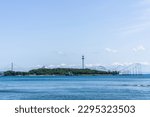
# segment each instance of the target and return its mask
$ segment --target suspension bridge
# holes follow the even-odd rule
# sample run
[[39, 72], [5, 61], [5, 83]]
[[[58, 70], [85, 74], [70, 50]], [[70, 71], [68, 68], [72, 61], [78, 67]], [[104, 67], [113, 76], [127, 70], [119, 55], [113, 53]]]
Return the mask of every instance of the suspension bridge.
[[121, 74], [126, 75], [124, 74], [129, 75], [138, 75], [142, 74], [142, 65], [139, 63], [133, 63], [133, 64], [122, 66], [124, 65], [117, 65], [109, 67], [101, 66], [97, 66], [90, 69], [93, 69], [103, 71], [117, 71]]

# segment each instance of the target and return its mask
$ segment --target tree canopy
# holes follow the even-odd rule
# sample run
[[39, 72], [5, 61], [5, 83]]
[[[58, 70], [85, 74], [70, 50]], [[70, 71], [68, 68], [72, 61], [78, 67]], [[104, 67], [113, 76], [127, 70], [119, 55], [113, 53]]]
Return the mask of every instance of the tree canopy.
[[40, 68], [38, 69], [34, 69], [27, 72], [12, 71], [8, 71], [4, 72], [4, 76], [13, 76], [22, 75], [20, 76], [29, 75], [115, 75], [120, 73], [116, 71], [103, 71], [88, 69], [84, 69], [68, 68], [58, 68], [50, 69], [44, 68]]

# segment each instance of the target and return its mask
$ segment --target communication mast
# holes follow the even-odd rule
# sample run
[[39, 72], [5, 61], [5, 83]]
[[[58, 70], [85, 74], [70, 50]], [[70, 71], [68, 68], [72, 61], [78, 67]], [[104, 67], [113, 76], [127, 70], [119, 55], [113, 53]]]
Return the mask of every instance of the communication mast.
[[85, 59], [83, 54], [82, 59], [82, 69], [84, 69], [85, 68], [84, 63], [84, 59]]

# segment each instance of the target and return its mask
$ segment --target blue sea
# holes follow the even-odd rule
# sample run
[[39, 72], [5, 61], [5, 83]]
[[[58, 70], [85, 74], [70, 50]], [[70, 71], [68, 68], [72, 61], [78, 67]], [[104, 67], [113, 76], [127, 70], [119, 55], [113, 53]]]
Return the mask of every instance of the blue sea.
[[150, 75], [119, 75], [113, 76], [109, 75], [111, 76], [21, 76], [7, 77], [1, 76], [0, 79], [0, 100], [150, 100]]

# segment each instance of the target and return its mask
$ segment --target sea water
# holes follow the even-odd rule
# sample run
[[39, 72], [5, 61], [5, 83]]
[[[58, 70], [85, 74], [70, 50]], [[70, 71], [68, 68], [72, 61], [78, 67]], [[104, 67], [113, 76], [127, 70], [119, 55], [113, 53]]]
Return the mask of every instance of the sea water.
[[112, 76], [114, 75], [106, 76], [15, 76], [3, 77], [5, 76], [0, 77], [0, 100], [150, 100], [150, 75], [117, 75]]

